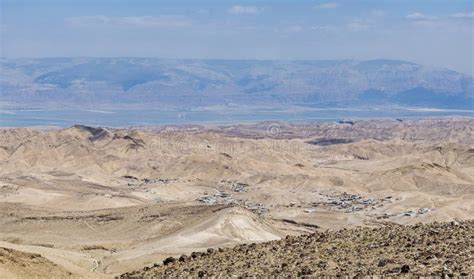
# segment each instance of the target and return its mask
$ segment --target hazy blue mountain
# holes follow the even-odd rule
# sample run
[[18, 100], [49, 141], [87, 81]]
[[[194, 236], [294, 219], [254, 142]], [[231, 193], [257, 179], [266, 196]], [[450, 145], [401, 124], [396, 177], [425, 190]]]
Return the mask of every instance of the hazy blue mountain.
[[300, 61], [224, 60], [174, 60], [143, 58], [46, 58], [44, 59], [0, 59], [0, 101], [17, 104], [32, 105], [64, 104], [78, 106], [93, 106], [103, 104], [139, 104], [145, 106], [161, 106], [184, 107], [233, 104], [238, 105], [267, 106], [303, 105], [308, 106], [401, 106], [473, 109], [474, 84], [473, 77], [447, 69], [424, 66], [409, 62], [394, 60], [376, 60], [364, 61], [342, 60]]

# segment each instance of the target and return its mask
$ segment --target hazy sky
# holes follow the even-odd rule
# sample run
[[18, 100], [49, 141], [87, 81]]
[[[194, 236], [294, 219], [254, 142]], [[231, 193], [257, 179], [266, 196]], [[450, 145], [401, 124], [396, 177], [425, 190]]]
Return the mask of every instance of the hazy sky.
[[411, 1], [301, 1], [294, 0], [282, 1], [235, 1], [215, 0], [211, 1], [105, 0], [1, 0], [1, 57], [109, 56], [130, 56], [176, 58], [283, 59], [361, 59], [384, 58], [404, 59], [429, 65], [443, 66], [467, 73], [474, 73], [474, 1], [437, 0]]

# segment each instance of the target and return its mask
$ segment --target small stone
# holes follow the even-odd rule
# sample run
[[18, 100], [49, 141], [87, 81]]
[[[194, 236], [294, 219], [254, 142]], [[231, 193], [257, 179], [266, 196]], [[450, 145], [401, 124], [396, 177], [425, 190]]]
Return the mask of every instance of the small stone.
[[299, 271], [298, 276], [301, 276], [308, 275], [312, 274], [312, 270], [309, 267], [305, 266]]
[[409, 265], [403, 265], [401, 268], [401, 273], [407, 273], [411, 270], [410, 269]]
[[378, 267], [383, 267], [390, 261], [386, 259], [385, 259], [381, 259], [378, 263]]

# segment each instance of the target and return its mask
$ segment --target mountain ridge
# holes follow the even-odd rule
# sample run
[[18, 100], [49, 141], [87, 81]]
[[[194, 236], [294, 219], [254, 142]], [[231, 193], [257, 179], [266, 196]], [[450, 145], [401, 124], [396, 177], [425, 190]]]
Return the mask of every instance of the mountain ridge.
[[273, 107], [300, 104], [312, 106], [399, 106], [473, 109], [474, 104], [474, 77], [444, 68], [430, 67], [403, 60], [378, 59], [361, 61], [357, 60], [223, 60], [137, 58], [123, 58], [45, 58], [1, 59], [0, 98], [3, 102], [44, 104], [50, 102], [81, 105], [133, 103], [138, 104], [155, 104], [186, 107], [217, 105], [232, 103], [244, 106], [252, 104]]

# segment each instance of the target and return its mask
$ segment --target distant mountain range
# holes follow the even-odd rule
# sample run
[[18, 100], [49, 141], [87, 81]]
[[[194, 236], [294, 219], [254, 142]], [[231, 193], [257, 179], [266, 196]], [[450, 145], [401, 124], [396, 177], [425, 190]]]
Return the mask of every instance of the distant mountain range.
[[176, 60], [145, 58], [44, 58], [42, 59], [0, 59], [0, 99], [2, 103], [20, 104], [24, 106], [45, 106], [62, 104], [72, 106], [129, 105], [183, 107], [222, 105], [232, 105], [278, 107], [293, 105], [317, 107], [353, 107], [376, 106], [423, 107], [473, 109], [474, 103], [474, 77], [443, 68], [428, 67], [406, 61], [390, 60], [373, 60], [365, 61], [343, 60], [295, 61], [241, 60]]

